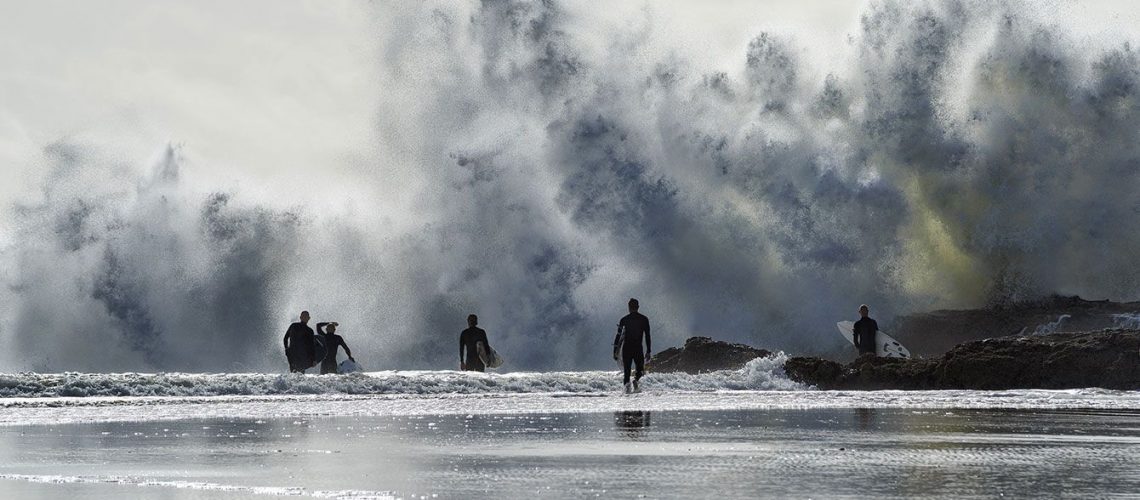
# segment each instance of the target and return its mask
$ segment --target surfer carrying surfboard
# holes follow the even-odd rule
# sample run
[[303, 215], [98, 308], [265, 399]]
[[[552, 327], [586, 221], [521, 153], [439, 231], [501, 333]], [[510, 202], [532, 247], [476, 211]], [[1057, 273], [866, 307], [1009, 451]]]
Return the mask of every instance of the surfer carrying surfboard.
[[470, 314], [467, 318], [468, 328], [462, 331], [459, 340], [460, 370], [465, 371], [485, 371], [486, 366], [478, 354], [478, 343], [482, 342], [485, 350], [489, 352], [490, 348], [486, 332], [482, 329], [476, 326], [479, 320], [475, 314]]
[[[650, 324], [647, 317], [639, 313], [639, 303], [636, 298], [631, 298], [628, 303], [629, 314], [619, 321], [617, 334], [615, 338], [615, 346], [621, 345], [621, 362], [624, 370], [623, 383], [626, 392], [639, 392], [639, 379], [643, 376], [645, 360], [651, 356], [651, 347]], [[631, 385], [631, 365], [636, 365], [636, 372]], [[642, 343], [643, 337], [646, 350], [642, 352]]]
[[324, 322], [316, 324], [317, 330], [324, 339], [324, 344], [326, 348], [326, 354], [321, 363], [320, 370], [320, 374], [339, 373], [338, 367], [336, 359], [338, 347], [342, 347], [349, 359], [355, 362], [350, 349], [340, 335], [335, 334], [338, 326], [337, 322]]
[[854, 323], [853, 330], [853, 339], [860, 355], [869, 353], [876, 354], [876, 336], [879, 329], [876, 321], [869, 317], [869, 308], [865, 303], [859, 307], [860, 319]]
[[308, 368], [315, 364], [314, 337], [314, 332], [307, 324], [310, 318], [309, 311], [302, 311], [300, 315], [300, 321], [292, 323], [287, 330], [284, 337], [285, 353], [290, 367], [290, 371], [296, 373], [302, 373]]

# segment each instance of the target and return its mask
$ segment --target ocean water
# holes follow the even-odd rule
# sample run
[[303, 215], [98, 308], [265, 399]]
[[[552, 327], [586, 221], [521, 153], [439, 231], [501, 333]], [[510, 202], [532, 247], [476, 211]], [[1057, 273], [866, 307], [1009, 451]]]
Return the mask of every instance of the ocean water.
[[9, 374], [0, 379], [7, 396], [0, 400], [0, 498], [238, 498], [276, 496], [331, 498], [861, 498], [1130, 497], [1140, 491], [1140, 393], [1091, 389], [1060, 391], [818, 391], [789, 382], [776, 364], [754, 362], [740, 371], [701, 375], [650, 375], [641, 394], [622, 395], [615, 372], [482, 374], [447, 372], [383, 372], [345, 376], [283, 375]]

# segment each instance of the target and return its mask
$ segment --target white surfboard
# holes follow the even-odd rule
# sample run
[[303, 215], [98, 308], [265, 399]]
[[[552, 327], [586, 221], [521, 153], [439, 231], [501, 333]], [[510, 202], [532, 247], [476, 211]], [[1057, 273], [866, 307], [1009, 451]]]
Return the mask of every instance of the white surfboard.
[[[878, 331], [875, 338], [876, 350], [876, 355], [880, 357], [910, 358], [911, 355], [908, 349], [892, 337], [882, 331]], [[853, 330], [854, 326], [854, 321], [841, 321], [837, 323], [837, 328], [841, 336], [854, 346]]]
[[483, 342], [479, 340], [476, 344], [477, 355], [484, 364], [486, 368], [492, 369], [500, 367], [504, 361], [502, 357], [492, 348], [486, 348]]
[[614, 360], [618, 363], [619, 367], [622, 367], [623, 360], [622, 357], [622, 352], [624, 341], [624, 332], [620, 332], [616, 335], [615, 340], [613, 354]]
[[347, 359], [338, 364], [338, 373], [342, 374], [351, 373], [363, 372], [363, 370], [359, 364], [349, 359]]

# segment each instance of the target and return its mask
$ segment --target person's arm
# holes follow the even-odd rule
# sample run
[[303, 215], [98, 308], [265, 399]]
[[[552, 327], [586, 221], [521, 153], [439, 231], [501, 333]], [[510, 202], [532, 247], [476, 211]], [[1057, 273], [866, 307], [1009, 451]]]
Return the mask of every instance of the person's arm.
[[349, 359], [355, 362], [355, 361], [352, 354], [350, 349], [344, 341], [343, 338], [344, 337], [340, 337], [339, 341]]
[[624, 327], [624, 318], [619, 321], [613, 344], [614, 350], [613, 358], [616, 360], [618, 359], [617, 348], [618, 350], [621, 340]]
[[326, 332], [324, 330], [325, 327], [331, 323], [328, 322], [321, 322], [316, 324], [316, 328], [318, 333], [326, 336]]
[[460, 370], [465, 370], [464, 355], [465, 339], [466, 331], [461, 333], [459, 340], [459, 352], [460, 366]]
[[856, 321], [852, 328], [852, 336], [854, 345], [858, 348], [859, 344], [860, 337], [858, 331], [858, 324]]
[[292, 331], [292, 326], [290, 326], [287, 330], [286, 332], [283, 340], [284, 344], [284, 348], [287, 350], [289, 349], [291, 333]]
[[651, 347], [651, 343], [650, 324], [648, 318], [646, 318], [645, 325], [645, 329], [644, 336], [645, 334], [646, 352], [646, 358], [650, 357], [652, 351]]

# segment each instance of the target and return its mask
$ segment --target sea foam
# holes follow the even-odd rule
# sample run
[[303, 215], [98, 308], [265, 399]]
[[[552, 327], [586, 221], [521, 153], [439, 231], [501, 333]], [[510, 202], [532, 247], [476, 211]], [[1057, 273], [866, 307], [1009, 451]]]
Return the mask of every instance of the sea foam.
[[[484, 373], [449, 371], [379, 371], [344, 375], [237, 373], [199, 374], [189, 373], [26, 373], [0, 374], [0, 397], [23, 397], [168, 396], [188, 397], [192, 396], [342, 394], [360, 395], [383, 394], [484, 394], [569, 393], [573, 394], [610, 393], [621, 390], [621, 375], [615, 371]], [[739, 369], [696, 374], [676, 373], [649, 373], [642, 384], [656, 391], [788, 390], [807, 388], [789, 379], [782, 368], [787, 357], [783, 352], [768, 357], [754, 359]]]

